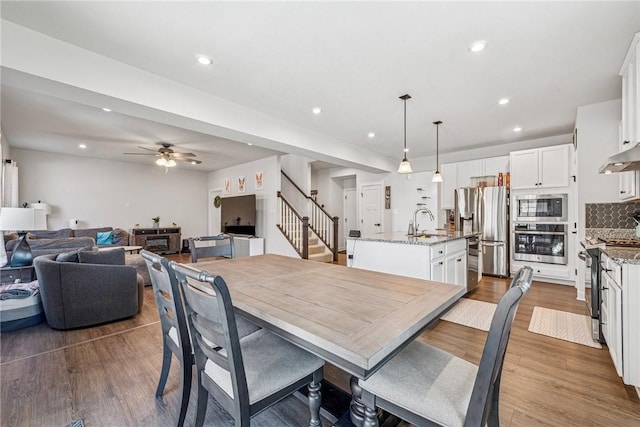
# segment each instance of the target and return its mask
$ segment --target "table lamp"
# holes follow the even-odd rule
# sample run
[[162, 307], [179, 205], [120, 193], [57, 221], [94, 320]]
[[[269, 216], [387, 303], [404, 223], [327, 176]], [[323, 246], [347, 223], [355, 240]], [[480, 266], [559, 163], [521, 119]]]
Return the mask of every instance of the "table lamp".
[[10, 262], [10, 267], [18, 267], [31, 265], [33, 259], [30, 247], [26, 238], [27, 231], [30, 230], [42, 229], [46, 227], [46, 215], [44, 210], [28, 208], [14, 208], [4, 207], [0, 209], [0, 230], [5, 231], [17, 231], [19, 236], [19, 240], [13, 251]]

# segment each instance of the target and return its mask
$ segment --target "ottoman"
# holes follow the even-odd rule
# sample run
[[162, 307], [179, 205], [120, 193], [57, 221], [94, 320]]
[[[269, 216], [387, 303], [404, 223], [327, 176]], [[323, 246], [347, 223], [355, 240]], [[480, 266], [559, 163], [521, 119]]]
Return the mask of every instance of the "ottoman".
[[5, 332], [19, 329], [38, 324], [44, 321], [45, 319], [40, 297], [37, 280], [28, 283], [6, 284], [0, 286], [0, 332]]

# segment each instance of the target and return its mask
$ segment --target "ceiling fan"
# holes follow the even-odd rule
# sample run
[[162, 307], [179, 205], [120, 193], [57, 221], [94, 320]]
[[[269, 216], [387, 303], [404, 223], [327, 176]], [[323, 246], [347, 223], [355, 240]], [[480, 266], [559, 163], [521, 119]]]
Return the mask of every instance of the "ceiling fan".
[[201, 160], [195, 160], [196, 155], [192, 153], [184, 153], [176, 152], [171, 148], [174, 144], [163, 142], [159, 142], [156, 144], [162, 146], [156, 151], [139, 145], [138, 148], [150, 151], [152, 153], [122, 153], [126, 155], [151, 155], [159, 157], [155, 163], [160, 166], [168, 167], [172, 167], [176, 166], [176, 160], [188, 162], [192, 164], [201, 164]]

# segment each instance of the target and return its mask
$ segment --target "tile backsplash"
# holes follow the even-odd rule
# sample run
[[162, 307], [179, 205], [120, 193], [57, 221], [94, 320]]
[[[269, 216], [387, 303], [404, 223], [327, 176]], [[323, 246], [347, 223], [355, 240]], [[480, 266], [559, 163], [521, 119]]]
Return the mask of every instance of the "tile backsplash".
[[626, 203], [589, 203], [585, 205], [585, 228], [603, 228], [626, 229], [635, 229], [636, 224], [632, 217], [635, 214], [640, 214], [640, 202], [630, 202]]

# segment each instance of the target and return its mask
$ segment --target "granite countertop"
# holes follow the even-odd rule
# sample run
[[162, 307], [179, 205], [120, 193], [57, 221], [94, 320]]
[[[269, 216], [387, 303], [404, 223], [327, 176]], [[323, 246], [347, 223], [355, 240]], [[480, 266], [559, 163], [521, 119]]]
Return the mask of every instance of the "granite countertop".
[[640, 265], [640, 248], [631, 248], [615, 247], [607, 246], [601, 249], [605, 253], [615, 261], [620, 264], [633, 264]]
[[347, 239], [355, 240], [381, 242], [389, 243], [425, 245], [432, 245], [444, 243], [451, 241], [479, 235], [482, 234], [478, 232], [468, 233], [461, 231], [435, 230], [425, 230], [420, 232], [417, 236], [409, 236], [404, 232], [386, 232], [367, 235], [360, 237], [347, 237]]

